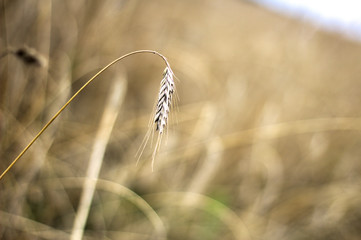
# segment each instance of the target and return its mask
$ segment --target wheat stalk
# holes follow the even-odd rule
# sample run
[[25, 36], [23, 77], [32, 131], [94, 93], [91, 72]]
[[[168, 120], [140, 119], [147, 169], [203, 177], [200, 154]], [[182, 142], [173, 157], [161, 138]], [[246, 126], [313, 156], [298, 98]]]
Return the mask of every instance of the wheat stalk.
[[89, 161], [86, 177], [84, 182], [81, 196], [76, 215], [74, 220], [73, 227], [70, 239], [73, 240], [79, 240], [83, 238], [85, 225], [87, 221], [94, 195], [97, 181], [93, 181], [98, 178], [104, 158], [106, 148], [119, 111], [120, 106], [124, 97], [125, 90], [125, 76], [122, 77], [118, 77], [111, 88], [111, 93], [109, 97], [108, 103], [107, 103], [94, 141], [93, 148]]
[[[102, 73], [110, 67], [119, 61], [123, 59], [132, 55], [143, 53], [149, 53], [157, 55], [162, 58], [166, 65], [166, 70], [162, 82], [165, 81], [168, 88], [166, 101], [170, 104], [171, 96], [174, 90], [173, 73], [170, 67], [170, 65], [165, 56], [153, 50], [137, 50], [139, 51], [134, 51], [124, 55], [114, 60], [103, 68], [98, 72], [91, 78], [75, 93], [45, 125], [28, 144], [12, 162], [3, 172], [0, 176], [0, 181], [4, 176], [14, 165], [27, 151], [40, 136], [52, 123], [69, 104], [73, 101], [75, 97], [79, 95], [80, 92]], [[161, 137], [163, 130], [166, 125], [168, 117], [169, 109], [169, 105], [167, 105], [167, 108], [161, 107], [162, 117], [158, 119], [160, 120], [159, 129], [157, 124], [157, 130], [159, 130], [159, 135], [156, 147], [154, 151], [153, 158], [153, 162], [154, 164], [154, 159], [157, 152], [159, 148], [161, 141]], [[168, 87], [172, 85], [172, 90]]]

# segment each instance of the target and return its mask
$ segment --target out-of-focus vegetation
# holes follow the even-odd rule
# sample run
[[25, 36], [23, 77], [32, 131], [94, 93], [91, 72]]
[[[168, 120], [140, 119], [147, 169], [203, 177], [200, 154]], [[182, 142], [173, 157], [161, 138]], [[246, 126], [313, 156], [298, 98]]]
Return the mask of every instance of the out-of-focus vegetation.
[[[305, 239], [358, 239], [361, 235], [361, 168], [360, 67], [361, 45], [330, 33], [323, 32], [310, 25], [272, 13], [256, 5], [241, 1], [229, 0], [225, 1], [187, 0], [121, 1], [117, 0], [95, 1], [1, 0], [0, 22], [0, 51], [30, 47], [48, 64], [31, 65], [13, 53], [0, 58], [0, 171], [4, 170], [22, 149], [69, 97], [99, 69], [122, 54], [139, 49], [155, 49], [167, 56], [177, 77], [178, 108], [173, 109], [168, 135], [156, 160], [154, 173], [150, 167], [152, 147], [148, 145], [138, 167], [134, 156], [144, 137], [164, 67], [163, 62], [153, 55], [136, 55], [113, 66], [86, 89], [53, 124], [6, 176], [0, 181], [0, 239], [68, 239], [73, 225], [92, 148], [113, 82], [120, 78], [126, 81], [126, 91], [105, 154], [97, 188], [84, 231], [85, 239], [268, 239], [300, 240]], [[139, 203], [141, 198], [154, 210], [160, 221], [154, 221]], [[130, 194], [130, 190], [139, 195], [139, 199]]]

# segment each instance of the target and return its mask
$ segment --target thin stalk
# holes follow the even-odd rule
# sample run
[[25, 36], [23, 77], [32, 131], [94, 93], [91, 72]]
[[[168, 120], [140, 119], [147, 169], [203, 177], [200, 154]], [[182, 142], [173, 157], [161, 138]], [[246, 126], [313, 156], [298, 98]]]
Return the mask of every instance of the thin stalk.
[[85, 225], [88, 218], [96, 187], [97, 181], [93, 181], [98, 179], [104, 158], [105, 151], [120, 108], [125, 92], [125, 76], [117, 77], [117, 78], [112, 87], [108, 102], [106, 105], [94, 142], [89, 162], [85, 181], [84, 182], [81, 196], [79, 204], [73, 225], [72, 233], [70, 239], [73, 240], [80, 240], [83, 238]]
[[169, 67], [170, 67], [166, 57], [159, 53], [155, 51], [151, 50], [137, 50], [124, 55], [116, 59], [107, 65], [98, 72], [91, 78], [72, 96], [60, 109], [45, 125], [38, 133], [21, 152], [13, 161], [3, 172], [0, 176], [0, 181], [4, 176], [15, 164], [27, 151], [49, 126], [65, 109], [73, 100], [74, 98], [78, 96], [80, 92], [82, 92], [85, 87], [86, 87], [103, 72], [116, 63], [121, 60], [132, 55], [143, 53], [150, 53], [155, 54], [161, 57], [164, 61], [168, 68]]

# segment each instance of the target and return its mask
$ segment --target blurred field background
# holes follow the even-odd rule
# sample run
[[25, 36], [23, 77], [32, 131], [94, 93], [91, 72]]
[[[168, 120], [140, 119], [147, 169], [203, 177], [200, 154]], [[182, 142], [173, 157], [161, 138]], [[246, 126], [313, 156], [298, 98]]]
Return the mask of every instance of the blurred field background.
[[[84, 230], [84, 239], [276, 239], [299, 240], [361, 239], [361, 230], [360, 131], [361, 45], [336, 34], [324, 32], [310, 24], [279, 15], [250, 2], [232, 0], [222, 1], [191, 0], [175, 1], [158, 0], [148, 1], [125, 1], [115, 0], [95, 1], [1, 0], [0, 51], [30, 46], [39, 62], [24, 62], [20, 55], [8, 54], [0, 59], [0, 171], [4, 170], [22, 149], [70, 96], [98, 70], [114, 59], [130, 51], [141, 49], [155, 49], [167, 57], [177, 77], [178, 107], [172, 110], [168, 135], [156, 160], [154, 173], [151, 169], [152, 146], [148, 145], [137, 167], [135, 155], [145, 135], [165, 65], [161, 59], [151, 54], [135, 55], [120, 62], [109, 69], [90, 85], [48, 129], [0, 183], [0, 239], [70, 239], [90, 158], [96, 149], [94, 142], [104, 140], [106, 148], [99, 179]], [[107, 115], [116, 120], [108, 141], [100, 136], [112, 126], [100, 124]], [[113, 104], [107, 99], [118, 89], [118, 100]]]

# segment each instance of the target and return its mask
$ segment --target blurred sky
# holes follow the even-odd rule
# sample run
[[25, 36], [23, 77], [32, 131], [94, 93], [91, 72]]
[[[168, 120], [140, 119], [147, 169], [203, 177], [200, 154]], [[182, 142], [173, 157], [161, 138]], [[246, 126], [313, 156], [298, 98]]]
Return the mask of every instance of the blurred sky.
[[348, 37], [355, 40], [361, 41], [361, 1], [357, 0], [254, 0], [254, 1], [266, 6], [271, 9], [295, 17], [311, 22], [317, 26], [332, 31], [339, 32]]

